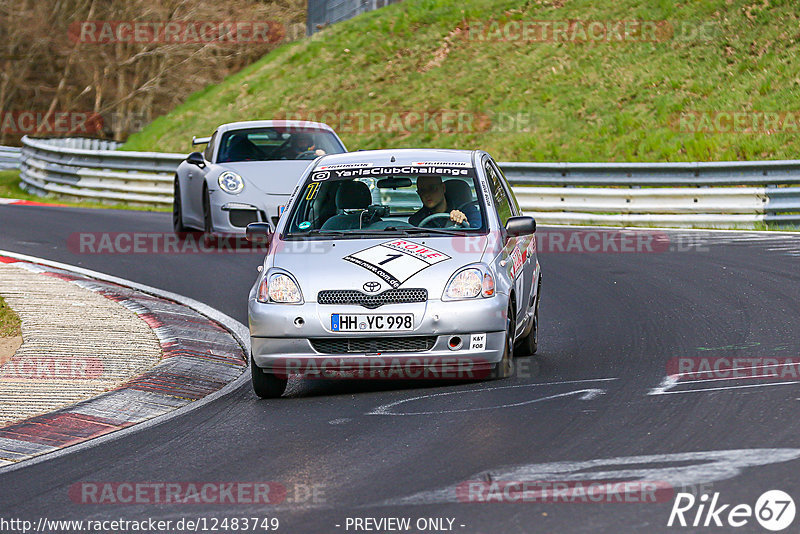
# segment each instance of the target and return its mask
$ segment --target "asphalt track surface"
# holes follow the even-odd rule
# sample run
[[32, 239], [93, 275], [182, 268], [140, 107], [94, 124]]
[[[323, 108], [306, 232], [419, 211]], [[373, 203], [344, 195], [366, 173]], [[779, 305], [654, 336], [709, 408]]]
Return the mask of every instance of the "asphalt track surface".
[[[678, 357], [800, 357], [800, 236], [687, 232], [667, 232], [671, 250], [653, 253], [539, 253], [544, 276], [539, 357], [528, 361], [527, 370], [505, 381], [464, 383], [359, 381], [293, 381], [287, 397], [275, 400], [257, 400], [247, 381], [236, 391], [178, 418], [89, 449], [0, 474], [0, 518], [102, 519], [278, 517], [281, 532], [356, 532], [346, 518], [454, 518], [452, 532], [553, 532], [726, 531], [731, 527], [667, 528], [673, 498], [656, 503], [472, 502], [452, 498], [452, 489], [464, 481], [487, 480], [547, 480], [547, 462], [566, 462], [554, 471], [577, 473], [576, 478], [625, 479], [618, 474], [601, 472], [626, 468], [629, 479], [665, 480], [708, 495], [718, 491], [720, 503], [753, 505], [763, 492], [777, 488], [800, 500], [800, 419], [796, 418], [800, 385], [789, 379], [728, 380], [670, 385], [653, 396], [668, 374], [669, 360]], [[257, 254], [90, 255], [77, 253], [67, 247], [69, 235], [78, 232], [168, 232], [170, 214], [0, 205], [0, 248], [88, 268], [192, 297], [246, 323], [246, 297], [262, 258]], [[289, 488], [291, 500], [274, 507], [245, 504], [83, 504], [70, 498], [69, 489], [82, 482], [175, 482], [275, 481]], [[319, 485], [317, 500], [292, 497], [304, 485]], [[767, 532], [752, 519], [737, 532]], [[599, 465], [579, 463], [604, 459]]]

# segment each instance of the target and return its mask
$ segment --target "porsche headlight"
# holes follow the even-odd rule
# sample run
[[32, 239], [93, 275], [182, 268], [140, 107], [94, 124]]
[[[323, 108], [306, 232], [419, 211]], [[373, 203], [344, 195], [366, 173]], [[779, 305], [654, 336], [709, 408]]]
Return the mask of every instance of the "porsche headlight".
[[225, 171], [219, 175], [218, 182], [221, 189], [227, 193], [232, 194], [239, 194], [243, 189], [245, 185], [241, 176], [231, 171]]
[[282, 303], [293, 304], [302, 303], [302, 294], [297, 284], [292, 277], [285, 273], [277, 272], [264, 277], [259, 287], [257, 295], [257, 301], [264, 303]]
[[486, 297], [490, 297], [494, 295], [494, 278], [487, 268], [481, 265], [475, 265], [457, 271], [451, 278], [447, 285], [443, 296], [443, 300], [459, 300], [475, 298], [481, 296]]

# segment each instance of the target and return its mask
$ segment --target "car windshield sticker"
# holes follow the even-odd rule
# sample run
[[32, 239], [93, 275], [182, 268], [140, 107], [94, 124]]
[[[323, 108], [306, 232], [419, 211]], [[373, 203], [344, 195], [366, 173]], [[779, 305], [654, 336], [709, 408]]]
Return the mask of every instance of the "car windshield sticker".
[[330, 178], [330, 172], [328, 171], [315, 171], [312, 175], [311, 177], [312, 181], [322, 181], [326, 180]]
[[291, 204], [298, 192], [300, 188], [300, 184], [296, 185], [289, 197], [287, 201], [287, 206], [291, 205]]
[[313, 200], [319, 188], [319, 183], [312, 183], [310, 184], [309, 184], [307, 189], [306, 200]]
[[368, 162], [363, 163], [344, 163], [328, 165], [321, 165], [317, 167], [317, 170], [323, 171], [325, 170], [329, 170], [347, 168], [357, 168], [372, 167], [374, 163]]
[[304, 230], [310, 228], [312, 224], [308, 221], [302, 221], [298, 226], [299, 229]]
[[492, 196], [489, 190], [488, 184], [483, 180], [481, 180], [481, 186], [486, 200], [487, 206], [491, 207], [493, 204], [492, 200]]
[[338, 178], [369, 176], [406, 175], [434, 174], [438, 175], [461, 176], [465, 176], [469, 175], [471, 169], [465, 168], [458, 168], [451, 166], [446, 167], [442, 166], [412, 166], [394, 166], [384, 167], [362, 168], [333, 169], [332, 176]]
[[439, 262], [451, 259], [448, 255], [420, 244], [400, 239], [387, 242], [368, 248], [342, 258], [364, 268], [373, 273], [394, 288], [398, 287], [404, 282], [424, 269]]
[[437, 162], [412, 162], [411, 165], [416, 166], [431, 166], [454, 167], [470, 168], [472, 167], [471, 163], [465, 162]]

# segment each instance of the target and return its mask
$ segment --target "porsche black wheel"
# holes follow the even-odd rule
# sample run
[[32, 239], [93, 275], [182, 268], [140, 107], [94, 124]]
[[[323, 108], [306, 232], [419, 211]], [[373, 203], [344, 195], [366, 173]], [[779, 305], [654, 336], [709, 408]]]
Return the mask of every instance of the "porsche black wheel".
[[183, 224], [182, 207], [181, 203], [180, 184], [176, 175], [174, 182], [173, 216], [172, 220], [173, 224], [173, 231], [177, 234], [182, 234], [190, 231], [190, 229]]

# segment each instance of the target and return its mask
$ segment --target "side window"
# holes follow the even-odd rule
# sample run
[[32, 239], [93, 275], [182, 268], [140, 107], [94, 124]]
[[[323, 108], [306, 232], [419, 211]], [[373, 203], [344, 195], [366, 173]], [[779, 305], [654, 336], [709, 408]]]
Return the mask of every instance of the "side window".
[[514, 214], [507, 194], [501, 182], [498, 172], [488, 159], [484, 164], [484, 168], [488, 179], [496, 208], [500, 219], [501, 225], [505, 226], [508, 219]]
[[204, 153], [204, 157], [207, 161], [211, 161], [214, 150], [214, 146], [217, 138], [217, 132], [215, 131], [206, 147]]
[[522, 213], [516, 198], [513, 193], [513, 191], [504, 174], [494, 161], [490, 159], [488, 161], [491, 165], [500, 178], [500, 182], [504, 185], [506, 191], [509, 197], [512, 208], [513, 214], [516, 216], [521, 215]]

